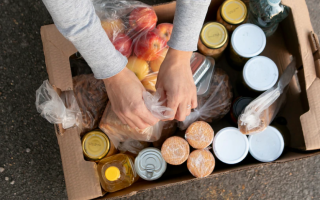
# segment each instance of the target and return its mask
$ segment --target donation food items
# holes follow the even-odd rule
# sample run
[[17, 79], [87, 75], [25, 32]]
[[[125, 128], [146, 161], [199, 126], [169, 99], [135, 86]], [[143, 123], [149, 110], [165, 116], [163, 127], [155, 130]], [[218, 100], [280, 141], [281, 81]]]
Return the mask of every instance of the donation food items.
[[185, 136], [186, 139], [190, 145], [191, 146], [196, 149], [203, 149], [209, 146], [212, 142], [214, 136], [214, 132], [210, 125], [207, 123], [202, 121], [198, 121], [191, 124], [186, 131]]
[[168, 138], [163, 144], [161, 148], [161, 153], [163, 157], [166, 162], [172, 165], [179, 165], [185, 162], [188, 158], [190, 152], [190, 148], [188, 142], [184, 139], [180, 137], [177, 136], [173, 136], [173, 137]]
[[198, 178], [202, 178], [207, 176], [211, 174], [214, 169], [215, 165], [215, 161], [214, 157], [210, 151], [206, 149], [202, 149], [200, 150], [196, 150], [191, 153], [187, 161], [187, 166], [189, 170], [192, 175]]

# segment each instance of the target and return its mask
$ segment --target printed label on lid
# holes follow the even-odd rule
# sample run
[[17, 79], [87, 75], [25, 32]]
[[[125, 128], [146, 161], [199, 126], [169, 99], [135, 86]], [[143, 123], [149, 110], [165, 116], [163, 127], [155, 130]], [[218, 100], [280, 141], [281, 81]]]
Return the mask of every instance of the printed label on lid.
[[245, 5], [243, 2], [235, 0], [231, 1], [229, 1], [224, 4], [222, 8], [222, 16], [226, 22], [233, 24], [238, 24], [244, 21], [246, 17], [247, 10]]
[[226, 41], [227, 33], [226, 29], [220, 24], [216, 23], [210, 23], [204, 27], [201, 33], [201, 37], [205, 45], [211, 48], [218, 48], [222, 46]]

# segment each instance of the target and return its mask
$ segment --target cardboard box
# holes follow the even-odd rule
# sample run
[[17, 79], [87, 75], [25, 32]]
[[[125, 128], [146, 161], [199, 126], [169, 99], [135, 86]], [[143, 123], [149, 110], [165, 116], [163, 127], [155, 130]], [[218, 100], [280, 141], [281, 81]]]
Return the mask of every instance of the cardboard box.
[[[283, 3], [291, 8], [291, 13], [281, 24], [277, 32], [272, 37], [268, 38], [266, 50], [261, 54], [272, 59], [277, 65], [281, 74], [290, 61], [292, 55], [296, 57], [298, 61], [298, 71], [297, 75], [290, 83], [287, 104], [280, 114], [288, 119], [288, 127], [291, 133], [291, 140], [290, 147], [306, 151], [320, 149], [320, 78], [320, 60], [319, 43], [317, 37], [313, 32], [306, 3], [304, 0], [282, 0]], [[186, 184], [194, 178], [189, 174], [187, 175], [172, 176], [173, 178], [150, 182], [141, 181], [128, 188], [102, 197], [104, 194], [100, 186], [98, 175], [96, 171], [96, 163], [85, 161], [83, 156], [79, 133], [75, 128], [64, 130], [60, 126], [56, 126], [56, 134], [60, 148], [61, 155], [67, 191], [69, 199], [89, 199], [101, 197], [101, 199], [119, 196], [130, 196], [133, 192], [160, 187], [169, 187], [174, 184]], [[73, 86], [69, 61], [69, 57], [76, 52], [75, 47], [59, 33], [54, 25], [41, 26], [41, 33], [46, 64], [50, 82], [56, 89], [61, 91], [72, 90]], [[172, 22], [176, 4], [173, 2], [168, 4], [154, 6], [160, 22]], [[281, 163], [304, 158], [318, 154], [320, 152], [301, 152], [287, 151], [274, 163]], [[212, 173], [216, 176], [222, 173], [231, 173], [234, 171], [242, 170], [272, 163], [263, 163], [253, 162], [251, 163], [244, 163], [216, 170]], [[221, 0], [214, 0], [210, 6], [207, 16], [207, 21], [211, 21], [215, 19], [217, 9], [223, 1]], [[227, 70], [231, 80], [234, 72]], [[215, 131], [220, 127], [214, 127]]]

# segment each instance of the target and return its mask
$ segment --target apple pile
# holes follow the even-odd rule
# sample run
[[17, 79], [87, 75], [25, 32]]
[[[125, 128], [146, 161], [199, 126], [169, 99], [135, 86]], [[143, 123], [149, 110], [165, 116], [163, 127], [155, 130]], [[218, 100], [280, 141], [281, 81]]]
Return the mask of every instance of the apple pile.
[[101, 24], [106, 33], [116, 49], [121, 53], [128, 58], [127, 68], [134, 72], [148, 91], [155, 91], [155, 85], [157, 78], [157, 74], [168, 50], [167, 42], [168, 42], [171, 36], [173, 25], [169, 23], [162, 23], [157, 25], [157, 16], [154, 10], [150, 7], [137, 7], [132, 10], [128, 16], [122, 17], [115, 19], [109, 19], [101, 21]]

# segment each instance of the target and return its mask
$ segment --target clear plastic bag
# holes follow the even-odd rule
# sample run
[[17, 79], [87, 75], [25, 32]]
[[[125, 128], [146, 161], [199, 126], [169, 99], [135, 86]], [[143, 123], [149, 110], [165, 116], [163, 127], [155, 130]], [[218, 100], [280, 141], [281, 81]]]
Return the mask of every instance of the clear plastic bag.
[[61, 124], [64, 129], [70, 128], [74, 126], [81, 128], [82, 122], [81, 113], [77, 103], [74, 96], [73, 91], [67, 91], [62, 93], [61, 98], [46, 79], [40, 87], [36, 92], [36, 107], [38, 112], [46, 119], [51, 123], [56, 124]]
[[[122, 143], [124, 143], [128, 140], [135, 140], [148, 142], [152, 142], [156, 141], [160, 138], [164, 122], [160, 121], [156, 124], [145, 129], [137, 129], [139, 128], [133, 129], [129, 125], [121, 123], [121, 121], [113, 111], [110, 102], [106, 108], [101, 120], [99, 126], [102, 131], [106, 133], [117, 149]], [[156, 92], [155, 95], [152, 95], [148, 92], [144, 92], [143, 97], [145, 104], [148, 110], [156, 117], [160, 120], [170, 119], [173, 115], [172, 109], [162, 106], [164, 103], [164, 101], [159, 101], [161, 96], [160, 97], [161, 92]], [[166, 115], [163, 113], [169, 113], [172, 115]]]
[[262, 94], [254, 100], [245, 108], [243, 112], [240, 116], [238, 120], [238, 127], [241, 132], [248, 135], [258, 133], [265, 130], [269, 125], [275, 117], [279, 111], [282, 105], [284, 104], [286, 96], [286, 90], [287, 92], [286, 86], [288, 85], [296, 71], [296, 63], [295, 58], [285, 70], [280, 78], [279, 82], [273, 87]]
[[216, 68], [210, 82], [209, 91], [205, 94], [198, 97], [198, 107], [192, 111], [190, 115], [186, 117], [186, 118], [183, 122], [179, 122], [178, 127], [182, 130], [184, 130], [190, 126], [193, 122], [198, 121], [204, 121], [211, 122], [215, 120], [218, 120], [225, 116], [229, 111], [231, 106], [232, 96], [231, 86], [228, 75], [221, 69]]
[[104, 83], [103, 81], [94, 78], [93, 74], [86, 74], [73, 77], [73, 91], [77, 102], [81, 112], [82, 120], [82, 133], [85, 133], [97, 128], [99, 124], [101, 118], [108, 102], [108, 98]]
[[128, 152], [132, 153], [136, 155], [138, 155], [140, 151], [141, 151], [149, 146], [149, 143], [147, 142], [139, 141], [131, 139], [128, 139], [123, 142], [119, 144], [118, 149], [119, 151], [123, 153]]
[[170, 121], [165, 121], [163, 127], [162, 132], [160, 137], [158, 141], [153, 142], [153, 146], [159, 148], [160, 148], [165, 140], [174, 134], [177, 128], [177, 122], [176, 120], [172, 120]]
[[215, 160], [211, 152], [207, 149], [204, 149], [200, 150], [196, 150], [191, 153], [187, 161], [187, 166], [189, 170], [192, 175], [198, 178], [202, 178], [207, 176], [211, 174], [214, 169], [215, 165]]

